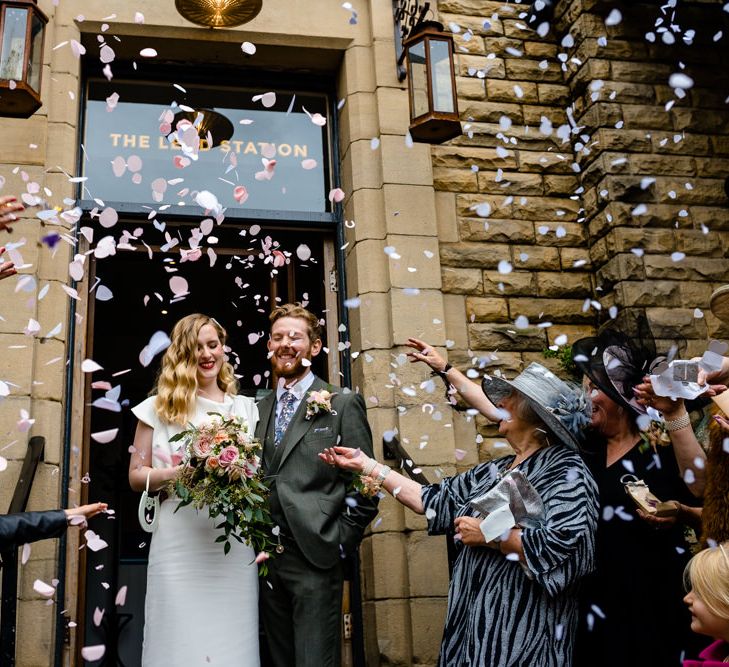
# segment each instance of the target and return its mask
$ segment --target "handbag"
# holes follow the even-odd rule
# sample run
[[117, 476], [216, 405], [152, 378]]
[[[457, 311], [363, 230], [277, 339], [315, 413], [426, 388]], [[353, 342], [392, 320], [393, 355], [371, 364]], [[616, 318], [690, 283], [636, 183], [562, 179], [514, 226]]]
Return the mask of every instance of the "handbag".
[[633, 475], [627, 474], [619, 479], [623, 484], [626, 492], [633, 501], [640, 509], [648, 514], [658, 517], [668, 517], [676, 515], [679, 509], [676, 503], [672, 501], [664, 502], [660, 501], [650, 490], [647, 484]]
[[142, 493], [138, 508], [138, 520], [141, 527], [146, 533], [153, 533], [157, 526], [159, 520], [160, 504], [158, 495], [154, 495], [150, 496], [149, 491], [149, 485], [151, 472], [151, 468], [147, 476], [145, 489]]

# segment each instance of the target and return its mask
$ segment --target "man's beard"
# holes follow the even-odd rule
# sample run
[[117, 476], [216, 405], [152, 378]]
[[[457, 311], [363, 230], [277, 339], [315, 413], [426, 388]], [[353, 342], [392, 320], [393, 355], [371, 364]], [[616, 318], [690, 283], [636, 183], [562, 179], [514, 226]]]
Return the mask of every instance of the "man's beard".
[[295, 361], [290, 363], [291, 364], [286, 363], [281, 366], [279, 362], [273, 370], [279, 377], [286, 378], [292, 378], [302, 376], [304, 375], [308, 367], [303, 365], [303, 360], [306, 357], [298, 356]]

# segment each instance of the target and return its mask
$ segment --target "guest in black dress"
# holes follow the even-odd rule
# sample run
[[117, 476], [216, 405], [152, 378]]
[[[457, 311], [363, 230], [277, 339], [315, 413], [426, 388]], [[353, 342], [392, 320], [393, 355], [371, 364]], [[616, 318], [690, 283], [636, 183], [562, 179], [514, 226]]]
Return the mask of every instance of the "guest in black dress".
[[[652, 444], [643, 441], [637, 420], [640, 416], [644, 427], [650, 419], [632, 388], [642, 383], [656, 354], [644, 322], [635, 322], [622, 334], [613, 329], [603, 330], [597, 338], [583, 339], [572, 345], [575, 362], [585, 374], [585, 383], [593, 397], [592, 436], [588, 436], [583, 455], [598, 485], [600, 502], [600, 515], [596, 537], [596, 571], [586, 579], [581, 599], [580, 626], [575, 664], [579, 667], [668, 667], [681, 665], [681, 658], [695, 655], [699, 646], [689, 629], [691, 618], [682, 604], [682, 572], [691, 555], [685, 536], [685, 526], [691, 514], [687, 507], [698, 505], [703, 486], [703, 466], [694, 462], [706, 460], [703, 451], [695, 440], [683, 403], [661, 403], [670, 438], [654, 438]], [[666, 519], [652, 517], [639, 510], [626, 491], [624, 483], [635, 478], [643, 481], [660, 501], [676, 500], [677, 516]]]

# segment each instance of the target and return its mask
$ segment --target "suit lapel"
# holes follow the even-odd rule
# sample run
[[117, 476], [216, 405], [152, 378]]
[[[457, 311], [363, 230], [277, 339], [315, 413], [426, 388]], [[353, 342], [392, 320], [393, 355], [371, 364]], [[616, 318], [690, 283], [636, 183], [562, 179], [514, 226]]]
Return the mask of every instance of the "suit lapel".
[[265, 439], [268, 426], [271, 416], [276, 404], [276, 393], [274, 389], [262, 400], [258, 403], [259, 419], [256, 430], [256, 437], [263, 443]]
[[328, 385], [319, 378], [317, 376], [311, 386], [302, 399], [285, 433], [279, 446], [281, 452], [277, 468], [281, 467], [288, 456], [298, 443], [306, 434], [314, 422], [314, 419], [309, 420], [305, 419], [308, 393], [312, 391], [316, 391], [327, 388]]

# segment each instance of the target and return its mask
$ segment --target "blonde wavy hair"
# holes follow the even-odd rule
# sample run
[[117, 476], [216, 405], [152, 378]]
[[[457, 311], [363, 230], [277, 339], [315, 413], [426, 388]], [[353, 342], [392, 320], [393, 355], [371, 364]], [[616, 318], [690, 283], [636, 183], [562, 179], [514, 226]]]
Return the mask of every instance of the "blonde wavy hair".
[[[209, 324], [215, 328], [222, 346], [226, 344], [227, 332], [214, 318], [196, 313], [184, 317], [175, 324], [171, 336], [171, 343], [164, 354], [153, 392], [157, 395], [155, 406], [157, 414], [162, 420], [184, 426], [193, 410], [198, 387], [197, 376], [197, 350], [199, 333], [202, 327]], [[238, 394], [238, 383], [235, 377], [232, 365], [226, 360], [223, 364], [217, 379], [218, 387], [226, 393]]]
[[686, 588], [692, 590], [703, 602], [712, 614], [722, 619], [729, 620], [729, 541], [714, 547], [708, 548], [698, 553], [689, 561], [684, 573], [684, 581]]

